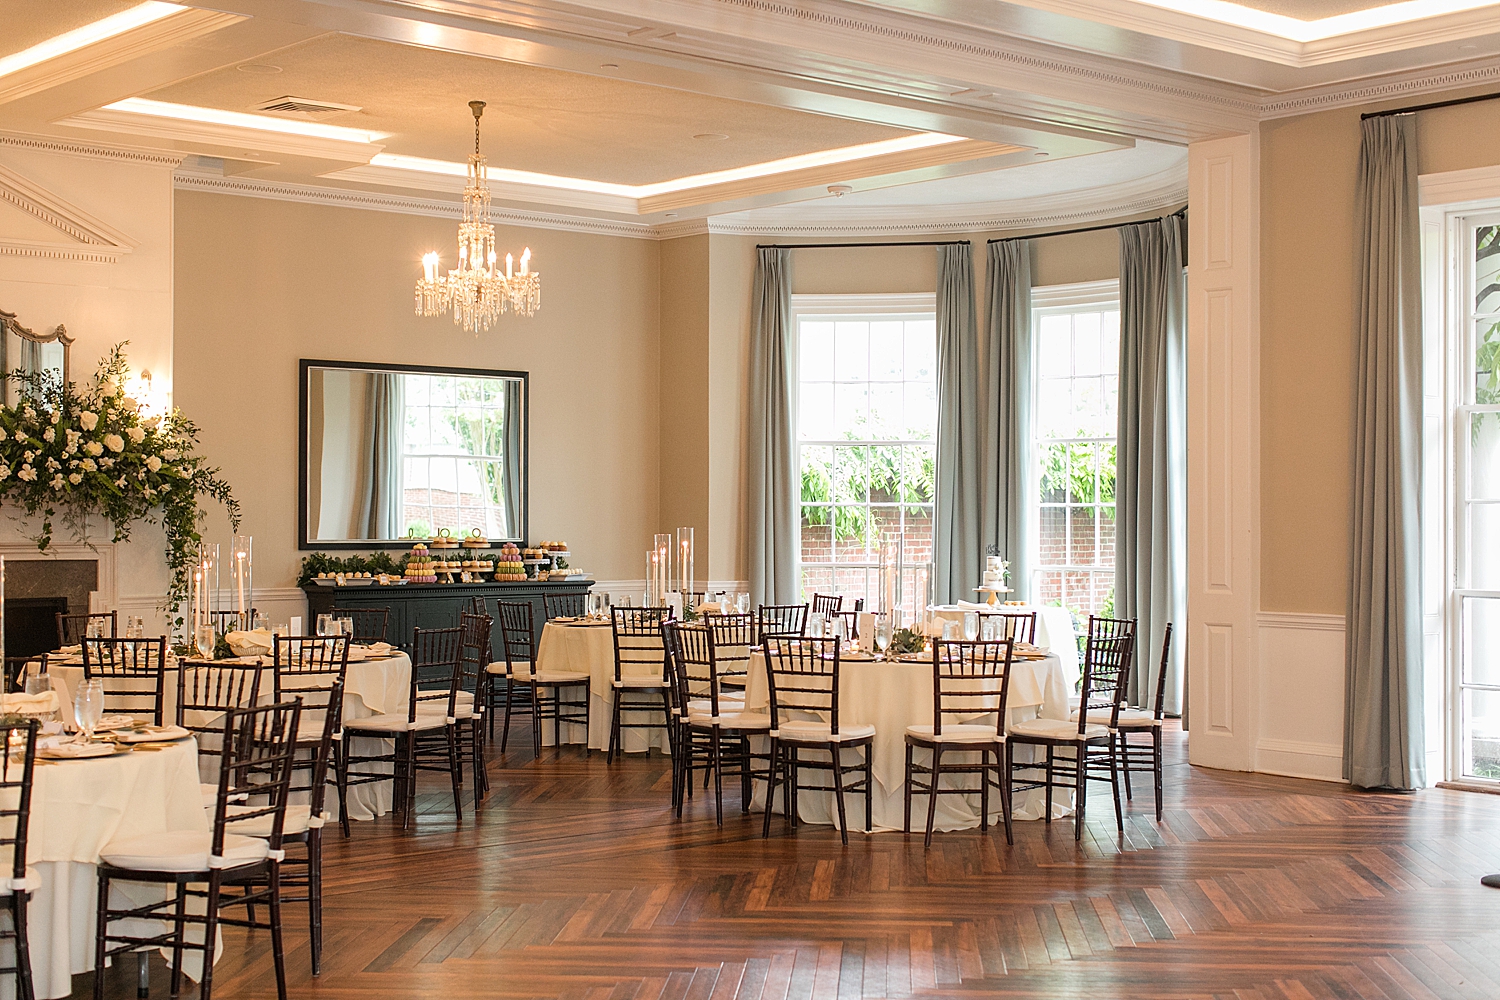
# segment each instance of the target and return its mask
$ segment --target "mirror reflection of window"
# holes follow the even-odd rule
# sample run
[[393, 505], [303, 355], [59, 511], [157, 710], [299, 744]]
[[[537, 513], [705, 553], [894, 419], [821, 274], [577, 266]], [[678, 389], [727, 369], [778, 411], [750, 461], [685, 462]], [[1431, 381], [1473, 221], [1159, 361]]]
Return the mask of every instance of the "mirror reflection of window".
[[524, 527], [524, 382], [517, 378], [315, 367], [308, 369], [306, 438], [308, 446], [307, 522], [311, 541], [399, 540], [412, 535], [431, 536], [444, 529], [456, 537], [478, 531], [490, 540], [519, 540]]

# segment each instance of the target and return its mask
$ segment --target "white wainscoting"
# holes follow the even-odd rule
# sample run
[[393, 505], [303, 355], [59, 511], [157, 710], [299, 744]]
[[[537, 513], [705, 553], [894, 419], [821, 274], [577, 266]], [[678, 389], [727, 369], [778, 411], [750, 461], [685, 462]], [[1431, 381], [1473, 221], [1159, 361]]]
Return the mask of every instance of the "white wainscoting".
[[1342, 782], [1345, 618], [1339, 615], [1261, 612], [1258, 617], [1259, 637], [1259, 705], [1255, 771]]

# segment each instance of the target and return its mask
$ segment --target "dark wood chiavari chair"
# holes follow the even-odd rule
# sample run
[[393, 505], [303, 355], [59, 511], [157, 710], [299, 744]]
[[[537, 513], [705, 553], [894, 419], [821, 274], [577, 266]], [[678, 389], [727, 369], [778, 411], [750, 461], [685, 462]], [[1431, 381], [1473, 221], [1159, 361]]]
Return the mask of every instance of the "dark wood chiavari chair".
[[838, 614], [841, 610], [843, 599], [841, 595], [827, 595], [814, 593], [811, 603], [811, 613], [825, 617]]
[[[1132, 801], [1131, 770], [1152, 773], [1153, 779], [1156, 818], [1159, 823], [1163, 817], [1163, 789], [1162, 726], [1165, 715], [1166, 678], [1169, 665], [1173, 626], [1170, 622], [1165, 628], [1154, 695], [1154, 709], [1141, 709], [1116, 706], [1115, 709], [1090, 708], [1089, 722], [1107, 724], [1113, 710], [1117, 747], [1127, 802]], [[1151, 744], [1132, 743], [1129, 736], [1150, 733]]]
[[580, 618], [588, 614], [588, 595], [584, 593], [567, 593], [561, 594], [545, 593], [543, 596], [545, 619], [549, 621], [555, 618], [562, 617]]
[[500, 602], [501, 621], [504, 634], [509, 692], [506, 703], [506, 716], [502, 732], [501, 753], [505, 749], [512, 714], [531, 714], [534, 755], [541, 754], [543, 721], [550, 715], [553, 722], [556, 745], [560, 748], [562, 723], [581, 724], [586, 732], [589, 722], [589, 695], [590, 675], [586, 672], [563, 671], [537, 672], [535, 668], [536, 639], [533, 630], [532, 605], [528, 602]]
[[[12, 874], [4, 880], [6, 905], [11, 917], [11, 927], [0, 930], [0, 941], [9, 940], [13, 943], [14, 965], [0, 967], [0, 974], [13, 974], [15, 978], [15, 995], [22, 1000], [35, 1000], [29, 946], [28, 907], [32, 892], [40, 887], [39, 879], [26, 866], [27, 847], [38, 721], [33, 719], [0, 726], [0, 735], [7, 750], [0, 759], [0, 849], [9, 848], [8, 867]], [[17, 735], [25, 748], [19, 753], [9, 752]]]
[[707, 592], [691, 591], [681, 591], [683, 598], [683, 602], [684, 612], [690, 609], [696, 609], [706, 602], [707, 596]]
[[[303, 845], [302, 856], [289, 855], [281, 860], [280, 883], [283, 903], [307, 902], [309, 909], [310, 966], [313, 975], [320, 975], [322, 944], [322, 834], [327, 818], [324, 808], [328, 783], [328, 769], [335, 750], [339, 715], [323, 711], [321, 738], [305, 760], [299, 755], [306, 749], [299, 737], [298, 757], [292, 768], [288, 790], [290, 796], [305, 797], [307, 802], [287, 804], [282, 830], [283, 848], [294, 843]], [[229, 832], [245, 836], [265, 838], [270, 835], [270, 817], [262, 815], [240, 820], [233, 819], [254, 807], [231, 804], [228, 808]], [[340, 678], [329, 693], [330, 702], [342, 703], [344, 681]], [[304, 719], [300, 729], [304, 734], [308, 728]]]
[[[975, 789], [967, 787], [941, 787], [942, 775], [978, 775], [981, 804], [981, 829], [989, 829], [989, 790], [993, 785], [1000, 793], [1002, 817], [1008, 843], [1013, 843], [1009, 786], [1004, 767], [1005, 727], [1013, 641], [1008, 640], [967, 642], [936, 640], [932, 641], [933, 697], [933, 723], [906, 727], [904, 831], [910, 833], [913, 794], [928, 796], [928, 810], [924, 846], [931, 846], [939, 794], [972, 795]], [[943, 762], [944, 751], [980, 754], [980, 761]], [[929, 750], [932, 759], [925, 765], [915, 760], [915, 749]], [[993, 711], [996, 721], [992, 724], [973, 721]]]
[[[214, 760], [222, 755], [223, 749], [219, 742], [225, 715], [230, 711], [254, 707], [258, 703], [264, 668], [260, 664], [223, 663], [183, 661], [177, 671], [177, 704], [175, 720], [177, 725], [193, 733], [197, 741], [200, 760]], [[200, 786], [206, 808], [212, 808], [218, 789], [217, 784], [203, 782]], [[216, 763], [212, 770], [216, 773], [219, 769]]]
[[[484, 709], [490, 646], [490, 633], [493, 621], [488, 615], [460, 612], [459, 688], [453, 702], [453, 717], [450, 721], [457, 727], [457, 738], [461, 747], [467, 747], [471, 772], [474, 779], [476, 801], [488, 792], [489, 784], [484, 758]], [[418, 712], [440, 712], [447, 708], [447, 688], [437, 685], [423, 689], [418, 698]]]
[[334, 607], [330, 613], [337, 619], [345, 619], [352, 622], [351, 641], [356, 644], [366, 645], [378, 642], [388, 642], [388, 635], [390, 608], [342, 608]]
[[694, 769], [701, 765], [714, 780], [716, 821], [722, 825], [724, 775], [741, 778], [742, 812], [748, 814], [752, 793], [753, 768], [749, 736], [768, 733], [771, 728], [770, 715], [744, 712], [743, 702], [722, 700], [710, 627], [700, 623], [687, 624], [668, 621], [662, 628], [670, 633], [669, 644], [678, 711], [677, 758], [674, 762], [679, 778], [674, 782], [676, 814], [681, 817], [685, 798], [691, 795]]
[[100, 621], [108, 624], [108, 636], [112, 638], [117, 636], [118, 612], [111, 611], [103, 613], [69, 614], [60, 612], [56, 614], [56, 623], [59, 648], [78, 644], [86, 634], [88, 625], [92, 621]]
[[[273, 670], [274, 700], [280, 702], [299, 697], [303, 702], [302, 731], [297, 734], [298, 750], [311, 755], [319, 745], [326, 714], [334, 715], [332, 761], [339, 796], [341, 831], [346, 838], [350, 835], [347, 801], [348, 780], [342, 729], [343, 702], [333, 697], [335, 685], [342, 691], [347, 675], [349, 636], [282, 636], [273, 636]], [[353, 784], [370, 783], [362, 778]]]
[[709, 628], [714, 648], [716, 675], [719, 679], [721, 702], [743, 702], [745, 689], [748, 685], [748, 678], [752, 649], [755, 644], [755, 618], [749, 614], [710, 614], [704, 616], [703, 623]]
[[4, 690], [8, 693], [24, 692], [26, 678], [29, 673], [46, 674], [48, 664], [46, 652], [33, 656], [4, 657]]
[[91, 638], [85, 636], [81, 643], [85, 680], [100, 678], [104, 691], [104, 714], [126, 714], [136, 717], [149, 715], [152, 724], [160, 726], [163, 722], [165, 671], [167, 641], [165, 636], [151, 639]]
[[[662, 623], [672, 617], [670, 608], [636, 608], [614, 607], [611, 613], [614, 660], [613, 701], [607, 762], [612, 762], [616, 755], [623, 753], [623, 730], [668, 728], [670, 746], [671, 731], [669, 724], [671, 712], [670, 684], [661, 630]], [[635, 714], [635, 721], [625, 721], [626, 712]], [[661, 722], [657, 722], [655, 716], [659, 711]]]
[[[180, 995], [184, 951], [199, 951], [203, 958], [199, 997], [211, 1000], [219, 924], [269, 930], [279, 1000], [287, 998], [281, 922], [280, 861], [290, 778], [295, 762], [300, 703], [291, 702], [227, 712], [221, 734], [222, 757], [210, 832], [156, 833], [113, 841], [102, 847], [98, 872], [94, 1000], [105, 1000], [106, 964], [115, 957], [146, 948], [169, 948], [172, 955], [171, 995]], [[153, 883], [171, 888], [162, 902], [139, 907], [111, 908], [110, 886], [116, 881]], [[265, 839], [235, 834], [229, 828], [231, 817], [236, 824], [263, 819], [270, 833]], [[162, 921], [172, 929], [142, 937], [135, 922], [116, 923], [128, 917]], [[249, 908], [245, 920], [224, 916], [221, 911], [241, 904]], [[257, 922], [254, 907], [264, 904], [269, 919]], [[203, 900], [202, 912], [189, 912], [188, 899]], [[188, 925], [201, 927], [201, 933], [188, 937]], [[255, 802], [230, 813], [230, 804]]]
[[[1118, 761], [1114, 736], [1121, 700], [1126, 690], [1133, 651], [1135, 621], [1090, 616], [1085, 652], [1080, 703], [1086, 708], [1073, 720], [1035, 718], [1012, 724], [1006, 742], [1007, 766], [1014, 790], [1045, 788], [1044, 816], [1050, 825], [1052, 787], [1072, 788], [1075, 792], [1075, 840], [1081, 840], [1089, 780], [1111, 782], [1118, 828], [1123, 831], [1123, 812], [1118, 779]], [[1030, 746], [1045, 750], [1045, 763], [1014, 761], [1015, 746]], [[1045, 770], [1045, 780], [1015, 780], [1016, 772]], [[1102, 708], [1110, 716], [1106, 723], [1089, 722], [1088, 714]], [[1057, 751], [1071, 749], [1073, 756], [1059, 756]]]
[[980, 623], [979, 639], [983, 641], [1002, 641], [1011, 640], [1017, 643], [1035, 644], [1037, 612], [999, 612], [979, 611]]
[[208, 619], [219, 635], [225, 635], [232, 631], [249, 629], [252, 625], [254, 618], [259, 612], [252, 607], [243, 617], [238, 611], [230, 610], [220, 610], [207, 612]]
[[[368, 765], [391, 765], [395, 775], [393, 802], [404, 830], [414, 825], [416, 780], [418, 771], [440, 771], [450, 774], [456, 817], [461, 822], [461, 764], [454, 720], [460, 679], [462, 631], [460, 627], [441, 629], [414, 629], [411, 651], [412, 671], [406, 712], [343, 720], [345, 740], [356, 736], [395, 741], [392, 752], [354, 753], [351, 747], [344, 749], [346, 785], [392, 779], [388, 772], [355, 770]], [[446, 700], [437, 699], [443, 707], [420, 711], [419, 699], [431, 699], [435, 689], [446, 683]]]
[[759, 605], [756, 614], [756, 644], [762, 644], [770, 636], [800, 636], [805, 634], [809, 608], [807, 604], [795, 605]]
[[[779, 777], [782, 786], [786, 821], [795, 830], [800, 790], [834, 791], [842, 843], [848, 845], [845, 792], [863, 793], [866, 801], [864, 830], [871, 830], [873, 809], [872, 750], [876, 729], [870, 724], [841, 724], [839, 702], [840, 662], [837, 638], [768, 637], [765, 650], [771, 716], [774, 721], [763, 836], [769, 836], [771, 810]], [[832, 786], [802, 784], [802, 769], [825, 773], [831, 777]], [[863, 750], [858, 762], [851, 764], [844, 762], [844, 750]], [[802, 758], [805, 752], [827, 753], [829, 761]], [[859, 775], [852, 784], [845, 785], [845, 775]]]

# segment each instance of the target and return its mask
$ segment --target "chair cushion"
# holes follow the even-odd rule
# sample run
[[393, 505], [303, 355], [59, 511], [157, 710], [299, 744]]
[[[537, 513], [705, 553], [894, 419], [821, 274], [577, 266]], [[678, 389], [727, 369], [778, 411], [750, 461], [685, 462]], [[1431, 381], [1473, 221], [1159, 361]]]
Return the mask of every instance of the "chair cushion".
[[744, 712], [724, 712], [725, 706], [721, 701], [721, 715], [713, 716], [706, 713], [690, 714], [689, 724], [695, 726], [737, 730], [768, 730], [772, 727], [769, 715]]
[[18, 879], [11, 877], [0, 878], [0, 897], [8, 896], [18, 891], [27, 893], [32, 892], [40, 888], [42, 884], [39, 872], [36, 868], [28, 866], [24, 878]]
[[206, 832], [177, 831], [124, 838], [107, 843], [100, 852], [103, 862], [121, 868], [162, 872], [198, 872], [216, 868], [233, 868], [256, 863], [269, 857], [269, 845], [265, 840], [234, 834], [225, 834], [223, 858], [210, 858], [211, 836]]
[[[1070, 721], [1038, 718], [1015, 723], [1010, 726], [1008, 734], [1012, 737], [1031, 737], [1052, 740], [1076, 742], [1079, 738], [1077, 720]], [[1084, 739], [1092, 739], [1106, 737], [1110, 733], [1105, 725], [1090, 724], [1085, 728]]]
[[[741, 698], [727, 697], [720, 697], [719, 704], [721, 713], [738, 713], [744, 711], [744, 703]], [[688, 715], [709, 715], [712, 711], [712, 704], [710, 699], [695, 699], [688, 702]]]
[[[405, 714], [391, 714], [379, 715], [353, 720], [346, 720], [345, 729], [351, 731], [393, 733], [411, 730], [423, 731], [441, 728], [447, 725], [446, 716], [439, 713], [430, 714], [418, 711], [416, 722], [409, 722]], [[446, 710], [446, 702], [442, 708]]]
[[[1123, 709], [1119, 710], [1117, 728], [1148, 728], [1158, 724], [1154, 712], [1142, 709]], [[1096, 708], [1089, 711], [1089, 722], [1107, 726], [1110, 722], [1111, 710], [1103, 708]], [[1069, 717], [1076, 723], [1079, 714], [1076, 708]]]
[[910, 725], [906, 729], [907, 735], [923, 742], [938, 743], [986, 743], [1003, 742], [1003, 736], [997, 736], [996, 728], [992, 726], [969, 724], [945, 724], [940, 735], [934, 737], [934, 725]]
[[[297, 733], [297, 743], [302, 744], [316, 744], [321, 743], [325, 720], [320, 709], [317, 715], [307, 714], [300, 718]], [[340, 734], [335, 731], [333, 738], [338, 739]]]
[[831, 732], [831, 727], [824, 722], [806, 720], [783, 721], [777, 728], [777, 735], [780, 739], [798, 742], [840, 742], [858, 740], [873, 737], [876, 733], [876, 728], [870, 724], [844, 725], [835, 737]]
[[670, 682], [662, 678], [645, 675], [634, 677], [627, 675], [624, 680], [612, 681], [612, 687], [616, 689], [641, 689], [641, 690], [666, 688], [670, 686]]
[[544, 686], [586, 683], [591, 679], [588, 672], [562, 671], [544, 671], [537, 673], [531, 672], [529, 663], [525, 672], [519, 669], [512, 672], [511, 677], [519, 681], [530, 682]]
[[[510, 665], [504, 660], [489, 663], [485, 668], [487, 673], [494, 675], [507, 676], [511, 671]], [[524, 662], [516, 665], [518, 672], [529, 672], [530, 668], [530, 664]]]
[[[257, 816], [246, 820], [234, 821], [232, 816], [254, 811], [261, 807], [229, 805], [226, 810], [226, 830], [240, 836], [260, 838], [268, 838], [271, 833], [272, 819], [270, 815]], [[314, 825], [309, 804], [288, 804], [283, 822], [283, 836], [292, 836], [304, 833], [315, 825], [320, 827], [324, 824], [321, 818]]]

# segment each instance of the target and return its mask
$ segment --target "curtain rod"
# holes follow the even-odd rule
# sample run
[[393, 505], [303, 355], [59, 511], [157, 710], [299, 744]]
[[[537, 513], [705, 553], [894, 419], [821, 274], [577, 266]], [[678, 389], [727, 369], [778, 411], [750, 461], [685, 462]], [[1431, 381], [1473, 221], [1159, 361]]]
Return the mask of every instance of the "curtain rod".
[[1361, 115], [1361, 120], [1380, 117], [1386, 117], [1414, 113], [1423, 111], [1500, 99], [1500, 93], [1486, 94], [1381, 111], [1365, 113]]
[[991, 244], [1021, 240], [1026, 240], [1118, 229], [1126, 226], [1141, 224], [1145, 222], [1160, 221], [1164, 219], [1179, 216], [1185, 216], [1187, 212], [1187, 205], [1175, 212], [1154, 219], [1131, 222], [1107, 224], [1034, 234], [1033, 235], [991, 239], [986, 242]]
[[970, 241], [914, 241], [912, 242], [869, 242], [847, 243], [783, 244], [758, 244], [756, 249], [808, 249], [831, 248], [862, 248], [885, 247], [951, 246], [964, 244]]

